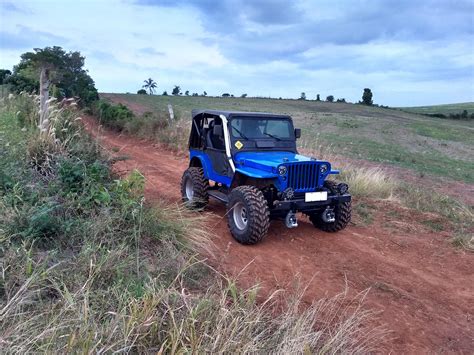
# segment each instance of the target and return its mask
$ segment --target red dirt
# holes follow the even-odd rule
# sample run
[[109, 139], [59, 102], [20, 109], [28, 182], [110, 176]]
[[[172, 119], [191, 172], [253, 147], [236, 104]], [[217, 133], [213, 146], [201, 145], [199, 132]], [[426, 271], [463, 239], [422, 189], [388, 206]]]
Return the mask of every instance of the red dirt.
[[[369, 226], [360, 225], [356, 222], [337, 234], [328, 234], [314, 228], [309, 221], [301, 217], [298, 229], [289, 230], [279, 221], [273, 221], [268, 235], [261, 244], [253, 246], [243, 246], [234, 241], [227, 229], [224, 206], [212, 201], [208, 208], [210, 229], [214, 232], [215, 258], [209, 262], [222, 272], [232, 275], [238, 275], [242, 287], [249, 287], [259, 282], [264, 293], [293, 284], [297, 277], [308, 288], [304, 298], [308, 302], [339, 293], [348, 285], [352, 292], [361, 292], [370, 288], [364, 304], [379, 313], [374, 325], [384, 325], [393, 332], [384, 347], [395, 353], [439, 353], [443, 352], [474, 353], [474, 255], [454, 248], [448, 241], [450, 234], [446, 232], [434, 233], [419, 223], [427, 215], [386, 202], [378, 202], [374, 223]], [[115, 169], [124, 173], [136, 168], [146, 177], [145, 194], [148, 200], [164, 199], [174, 203], [180, 200], [179, 186], [182, 173], [187, 167], [187, 158], [169, 152], [158, 144], [98, 128], [96, 121], [90, 117], [85, 117], [84, 121], [87, 128], [99, 141], [102, 146], [117, 155], [126, 155], [131, 159], [115, 163]], [[386, 211], [398, 217], [388, 218]]]

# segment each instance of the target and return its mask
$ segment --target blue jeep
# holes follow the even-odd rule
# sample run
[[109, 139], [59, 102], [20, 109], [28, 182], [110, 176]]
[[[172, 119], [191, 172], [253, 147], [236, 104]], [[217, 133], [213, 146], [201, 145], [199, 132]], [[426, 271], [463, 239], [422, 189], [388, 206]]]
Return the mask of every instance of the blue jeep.
[[294, 129], [292, 120], [289, 116], [265, 113], [231, 112], [208, 110], [194, 110], [192, 114], [192, 127], [189, 141], [190, 159], [189, 167], [183, 174], [181, 185], [182, 198], [186, 205], [192, 208], [203, 208], [211, 197], [226, 204], [228, 225], [233, 237], [239, 242], [245, 244], [254, 244], [262, 240], [268, 230], [271, 219], [284, 219], [287, 228], [297, 227], [296, 211], [308, 215], [314, 226], [328, 232], [336, 232], [346, 227], [351, 218], [351, 197], [348, 193], [348, 185], [344, 183], [337, 183], [326, 178], [332, 174], [338, 174], [338, 170], [332, 170], [329, 162], [299, 155], [296, 148], [296, 139], [301, 136], [301, 129]]

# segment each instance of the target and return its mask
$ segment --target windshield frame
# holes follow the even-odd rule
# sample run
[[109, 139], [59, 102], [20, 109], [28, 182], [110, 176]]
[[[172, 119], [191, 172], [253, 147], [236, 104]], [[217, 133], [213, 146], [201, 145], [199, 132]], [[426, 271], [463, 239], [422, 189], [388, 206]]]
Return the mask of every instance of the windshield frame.
[[[228, 123], [230, 139], [233, 140], [244, 140], [257, 141], [261, 140], [284, 141], [296, 141], [294, 127], [292, 119], [288, 116], [258, 115], [233, 115], [229, 118]], [[234, 135], [234, 129], [232, 125], [235, 119], [260, 120], [285, 121], [288, 123], [289, 129], [289, 137], [278, 137], [276, 138], [269, 135], [258, 137], [247, 137], [244, 132], [242, 132], [245, 136]], [[264, 132], [261, 133], [264, 134]]]

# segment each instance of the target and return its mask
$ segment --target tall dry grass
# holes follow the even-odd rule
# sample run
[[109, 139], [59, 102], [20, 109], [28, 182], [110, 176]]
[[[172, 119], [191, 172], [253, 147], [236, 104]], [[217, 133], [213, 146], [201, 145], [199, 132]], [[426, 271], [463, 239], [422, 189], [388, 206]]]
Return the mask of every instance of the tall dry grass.
[[[314, 302], [309, 306], [303, 303], [303, 292], [289, 293], [275, 293], [262, 303], [256, 302], [257, 288], [240, 291], [231, 279], [217, 279], [212, 286], [201, 291], [187, 289], [184, 273], [193, 262], [186, 264], [171, 282], [165, 284], [158, 278], [148, 278], [138, 298], [132, 289], [125, 289], [119, 285], [110, 285], [102, 294], [97, 292], [97, 284], [123, 256], [120, 250], [114, 250], [102, 259], [78, 260], [86, 263], [78, 268], [87, 272], [77, 285], [72, 289], [70, 280], [64, 280], [56, 270], [65, 267], [58, 264], [35, 264], [30, 276], [17, 285], [14, 292], [7, 288], [8, 300], [1, 305], [0, 316], [1, 323], [0, 332], [5, 353], [62, 352], [102, 353], [107, 352], [154, 352], [175, 354], [188, 353], [349, 353], [363, 354], [379, 350], [382, 342], [388, 333], [384, 328], [369, 326], [375, 314], [363, 308], [364, 293], [350, 299], [346, 292]], [[23, 263], [29, 263], [27, 255]], [[73, 270], [73, 264], [68, 269]]]
[[356, 197], [368, 197], [374, 199], [389, 199], [394, 197], [398, 182], [381, 167], [369, 167], [359, 164], [359, 165], [340, 156], [332, 145], [323, 144], [318, 135], [312, 139], [306, 138], [299, 143], [303, 154], [315, 157], [320, 160], [325, 160], [331, 163], [333, 168], [339, 170], [340, 174], [334, 176], [334, 179], [348, 184], [350, 193]]

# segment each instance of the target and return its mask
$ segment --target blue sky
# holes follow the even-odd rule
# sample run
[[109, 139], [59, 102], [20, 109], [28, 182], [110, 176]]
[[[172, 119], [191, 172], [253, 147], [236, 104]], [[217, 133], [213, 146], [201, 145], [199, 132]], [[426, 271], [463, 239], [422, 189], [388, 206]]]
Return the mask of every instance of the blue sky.
[[10, 68], [19, 61], [20, 54], [35, 47], [58, 45], [67, 50], [79, 50], [86, 58], [86, 66], [101, 92], [137, 92], [145, 78], [152, 77], [158, 84], [158, 90], [170, 92], [175, 84], [191, 92], [219, 95], [225, 92], [241, 95], [297, 98], [303, 90], [313, 100], [318, 93], [324, 98], [329, 95], [353, 101], [359, 101], [364, 87], [373, 89], [375, 103], [394, 106], [405, 106], [474, 101], [474, 1], [407, 1], [403, 0], [341, 1], [223, 0], [219, 1], [203, 0], [145, 0], [63, 1], [43, 0], [17, 1], [0, 0], [0, 68]]

